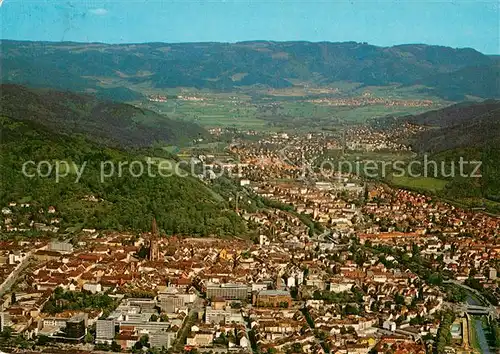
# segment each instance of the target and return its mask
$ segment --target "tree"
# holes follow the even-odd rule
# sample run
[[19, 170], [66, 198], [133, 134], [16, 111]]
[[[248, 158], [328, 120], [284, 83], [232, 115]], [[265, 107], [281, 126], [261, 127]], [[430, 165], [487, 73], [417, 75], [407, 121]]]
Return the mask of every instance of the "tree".
[[44, 335], [40, 335], [37, 340], [37, 345], [41, 346], [45, 346], [46, 345], [50, 342], [50, 338], [49, 337]]
[[94, 339], [94, 338], [90, 332], [87, 332], [84, 338], [84, 342], [87, 343], [93, 343]]
[[277, 350], [273, 347], [269, 347], [267, 350], [267, 354], [276, 354], [277, 352]]
[[114, 340], [111, 344], [111, 350], [115, 352], [121, 352], [121, 348], [122, 349], [120, 345], [115, 341]]
[[436, 338], [436, 345], [435, 349], [437, 354], [441, 354], [444, 353], [444, 348], [451, 343], [451, 334], [450, 329], [455, 317], [453, 312], [445, 312], [442, 316], [440, 326], [437, 333]]
[[405, 304], [405, 300], [403, 296], [398, 293], [397, 293], [394, 298], [396, 304], [401, 305]]
[[0, 331], [0, 337], [4, 339], [9, 339], [12, 335], [13, 329], [11, 327], [6, 326], [1, 333]]
[[143, 335], [136, 344], [139, 343], [140, 345], [140, 349], [144, 347], [149, 347], [149, 336], [147, 335]]
[[355, 305], [347, 304], [343, 310], [343, 314], [346, 315], [358, 315], [359, 313], [359, 308]]
[[427, 280], [429, 284], [434, 285], [442, 285], [443, 279], [441, 274], [436, 272], [430, 275]]
[[110, 350], [110, 346], [106, 343], [97, 343], [94, 347], [95, 350], [108, 351]]
[[415, 296], [413, 296], [411, 302], [409, 306], [409, 309], [414, 310], [417, 308], [417, 297]]
[[291, 349], [293, 354], [294, 353], [302, 353], [302, 345], [299, 343], [293, 343]]

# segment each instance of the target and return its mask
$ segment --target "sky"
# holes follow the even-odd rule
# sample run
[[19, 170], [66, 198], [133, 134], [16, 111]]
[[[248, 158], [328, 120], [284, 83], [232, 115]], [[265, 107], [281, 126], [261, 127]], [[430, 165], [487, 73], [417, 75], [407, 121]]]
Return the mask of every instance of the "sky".
[[324, 0], [320, 1], [268, 0], [183, 0], [179, 1], [161, 0], [3, 0], [0, 9], [1, 39], [122, 43], [161, 42], [234, 42], [248, 40], [273, 40], [277, 41], [296, 40], [341, 42], [346, 41], [367, 42], [374, 45], [387, 46], [410, 43], [420, 43], [473, 48], [487, 54], [500, 54], [499, 5], [498, 0], [432, 0]]

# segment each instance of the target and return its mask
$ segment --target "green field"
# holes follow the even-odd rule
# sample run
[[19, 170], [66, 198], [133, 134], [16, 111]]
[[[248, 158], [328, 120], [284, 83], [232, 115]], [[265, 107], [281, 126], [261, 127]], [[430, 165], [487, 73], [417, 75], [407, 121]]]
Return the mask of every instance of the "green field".
[[[249, 129], [258, 131], [281, 130], [304, 130], [311, 131], [336, 128], [347, 125], [363, 123], [370, 119], [389, 115], [400, 116], [419, 113], [440, 107], [448, 103], [434, 97], [429, 97], [421, 87], [383, 86], [372, 87], [362, 86], [358, 83], [346, 82], [337, 82], [324, 87], [295, 86], [283, 89], [265, 89], [249, 87], [242, 87], [239, 91], [223, 92], [185, 88], [156, 89], [145, 83], [128, 87], [147, 96], [156, 95], [194, 97], [204, 99], [200, 101], [192, 101], [184, 99], [170, 99], [166, 102], [151, 102], [145, 99], [141, 102], [132, 103], [175, 119], [195, 122], [207, 128], [224, 128]], [[360, 106], [336, 106], [307, 101], [316, 98], [337, 98], [360, 97], [368, 92], [371, 97], [404, 100], [431, 99], [435, 104], [430, 107], [387, 106], [383, 104], [375, 104]]]
[[448, 182], [448, 181], [430, 177], [410, 177], [406, 176], [400, 177], [390, 176], [388, 179], [391, 183], [397, 186], [416, 190], [420, 190], [433, 192], [437, 192], [443, 190]]
[[228, 127], [243, 129], [262, 129], [266, 127], [267, 122], [256, 117], [255, 111], [255, 107], [248, 105], [240, 105], [221, 99], [212, 99], [207, 103], [205, 102], [173, 100], [164, 103], [150, 102], [147, 107], [170, 118], [195, 122], [207, 128]]

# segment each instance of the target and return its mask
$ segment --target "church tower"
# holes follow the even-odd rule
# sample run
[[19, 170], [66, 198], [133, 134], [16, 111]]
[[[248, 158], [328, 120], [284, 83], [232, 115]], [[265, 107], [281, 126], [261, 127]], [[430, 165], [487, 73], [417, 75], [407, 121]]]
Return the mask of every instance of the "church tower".
[[159, 247], [158, 242], [158, 233], [156, 220], [157, 219], [153, 218], [152, 223], [152, 230], [150, 239], [149, 250], [149, 260], [152, 261], [159, 261], [160, 257]]

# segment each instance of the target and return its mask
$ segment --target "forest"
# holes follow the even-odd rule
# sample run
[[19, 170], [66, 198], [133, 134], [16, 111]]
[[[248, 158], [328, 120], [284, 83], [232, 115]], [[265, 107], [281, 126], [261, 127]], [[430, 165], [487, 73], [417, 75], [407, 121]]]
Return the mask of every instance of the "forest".
[[[150, 229], [152, 217], [156, 217], [160, 231], [166, 234], [205, 236], [209, 235], [222, 236], [244, 235], [247, 227], [242, 220], [221, 197], [201, 181], [191, 176], [181, 177], [175, 174], [169, 177], [150, 177], [145, 173], [137, 177], [130, 173], [125, 173], [120, 176], [116, 173], [101, 181], [101, 162], [109, 161], [117, 166], [120, 162], [145, 161], [150, 156], [161, 158], [173, 158], [161, 149], [146, 148], [127, 151], [100, 146], [81, 137], [71, 137], [53, 133], [32, 122], [21, 122], [2, 116], [0, 123], [2, 134], [0, 145], [2, 152], [0, 163], [0, 173], [2, 188], [0, 192], [0, 205], [5, 206], [12, 202], [23, 203], [29, 202], [30, 206], [20, 216], [27, 222], [47, 222], [48, 214], [39, 212], [53, 206], [57, 212], [53, 216], [61, 219], [61, 232], [70, 227], [124, 230], [146, 231]], [[50, 162], [65, 161], [71, 165], [82, 166], [85, 162], [85, 168], [76, 184], [76, 171], [72, 170], [68, 177], [57, 180], [54, 174], [44, 177], [30, 171], [31, 178], [23, 174], [23, 164], [28, 161], [46, 161]], [[96, 199], [88, 200], [91, 195]]]

